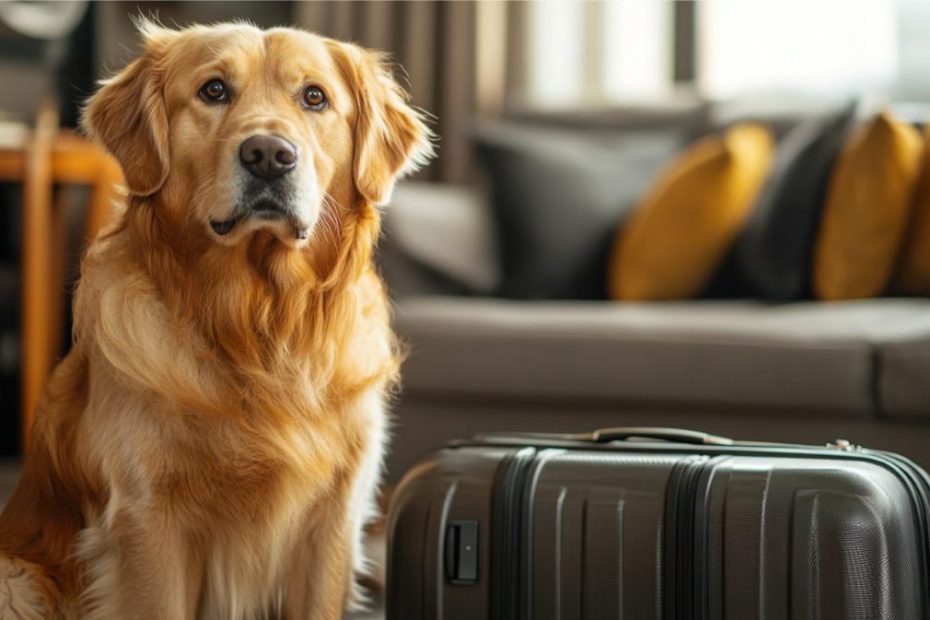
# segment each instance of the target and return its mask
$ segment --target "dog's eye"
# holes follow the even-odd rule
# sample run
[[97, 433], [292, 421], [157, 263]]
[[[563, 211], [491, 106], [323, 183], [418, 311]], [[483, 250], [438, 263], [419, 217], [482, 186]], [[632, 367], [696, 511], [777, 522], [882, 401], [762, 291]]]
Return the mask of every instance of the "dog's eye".
[[309, 86], [304, 89], [302, 96], [302, 104], [308, 109], [316, 111], [324, 109], [327, 105], [327, 100], [323, 91], [318, 86]]
[[212, 79], [204, 84], [199, 91], [199, 95], [205, 102], [212, 103], [221, 103], [229, 101], [228, 89], [225, 83], [219, 79]]

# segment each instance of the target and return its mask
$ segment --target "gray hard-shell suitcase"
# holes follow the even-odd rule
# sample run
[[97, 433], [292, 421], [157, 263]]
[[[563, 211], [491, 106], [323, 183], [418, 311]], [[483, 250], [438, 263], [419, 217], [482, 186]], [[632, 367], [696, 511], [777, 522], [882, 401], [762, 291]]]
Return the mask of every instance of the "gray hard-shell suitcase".
[[864, 449], [841, 442], [825, 447], [737, 442], [696, 432], [671, 429], [626, 428], [581, 435], [495, 434], [452, 443], [413, 467], [396, 490], [389, 517], [386, 604], [388, 620], [709, 619], [859, 619], [916, 620], [928, 618], [928, 515], [930, 511], [930, 480], [923, 470], [898, 455]]

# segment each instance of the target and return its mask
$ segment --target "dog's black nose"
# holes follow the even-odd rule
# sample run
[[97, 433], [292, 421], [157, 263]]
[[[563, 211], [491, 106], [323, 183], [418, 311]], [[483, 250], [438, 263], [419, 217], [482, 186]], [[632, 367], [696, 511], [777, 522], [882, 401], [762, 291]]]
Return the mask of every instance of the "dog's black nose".
[[239, 154], [241, 163], [249, 172], [258, 177], [269, 180], [280, 177], [296, 167], [298, 152], [296, 146], [284, 138], [273, 135], [255, 135], [247, 139], [241, 144]]

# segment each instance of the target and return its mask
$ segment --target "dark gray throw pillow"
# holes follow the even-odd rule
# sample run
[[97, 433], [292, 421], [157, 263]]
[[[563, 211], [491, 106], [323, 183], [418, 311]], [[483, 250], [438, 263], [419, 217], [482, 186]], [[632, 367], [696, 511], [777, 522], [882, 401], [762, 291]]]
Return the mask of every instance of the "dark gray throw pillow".
[[605, 136], [576, 131], [506, 123], [481, 124], [473, 131], [478, 157], [488, 173], [491, 187], [492, 210], [497, 224], [502, 266], [501, 296], [524, 299], [606, 299], [607, 266], [610, 249], [619, 226], [646, 189], [661, 166], [670, 159], [682, 143], [677, 131], [630, 132]]
[[838, 113], [802, 122], [787, 134], [780, 144], [772, 170], [754, 206], [749, 220], [735, 248], [734, 256], [741, 279], [756, 296], [775, 301], [787, 301], [810, 297], [811, 258], [830, 176], [843, 145], [855, 121], [856, 106], [851, 104]]

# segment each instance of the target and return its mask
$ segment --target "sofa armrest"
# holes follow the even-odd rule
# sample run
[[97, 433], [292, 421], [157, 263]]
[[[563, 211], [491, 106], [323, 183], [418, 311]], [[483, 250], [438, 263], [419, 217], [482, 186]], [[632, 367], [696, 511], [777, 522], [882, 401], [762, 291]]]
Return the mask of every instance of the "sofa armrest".
[[[429, 283], [442, 282], [465, 293], [489, 294], [497, 289], [500, 278], [500, 267], [495, 230], [488, 203], [482, 192], [474, 188], [446, 184], [406, 182], [398, 185], [384, 213], [383, 239], [381, 245], [382, 269], [390, 287], [401, 292], [432, 293], [436, 290], [407, 290], [433, 286]], [[418, 283], [411, 287], [414, 278]]]

